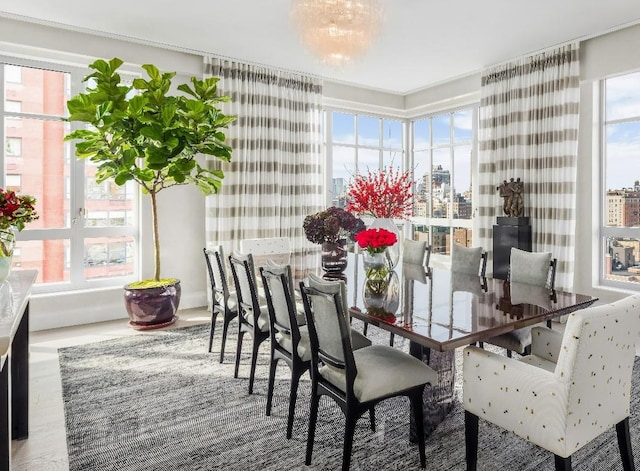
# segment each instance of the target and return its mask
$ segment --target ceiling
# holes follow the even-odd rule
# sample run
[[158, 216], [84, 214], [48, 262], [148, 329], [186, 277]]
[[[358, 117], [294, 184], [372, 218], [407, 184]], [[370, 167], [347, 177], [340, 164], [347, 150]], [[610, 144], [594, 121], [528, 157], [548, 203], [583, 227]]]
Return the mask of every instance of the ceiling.
[[353, 64], [339, 68], [325, 66], [304, 50], [289, 20], [289, 0], [193, 0], [184, 3], [170, 0], [110, 0], [106, 2], [92, 2], [85, 0], [67, 0], [61, 3], [48, 0], [3, 0], [0, 4], [0, 15], [45, 21], [86, 31], [92, 31], [152, 42], [194, 52], [216, 55], [316, 75], [333, 81], [349, 83], [369, 88], [403, 94], [476, 72], [485, 67], [573, 40], [591, 37], [615, 29], [640, 22], [640, 0], [384, 0], [386, 16], [381, 33], [367, 53]]

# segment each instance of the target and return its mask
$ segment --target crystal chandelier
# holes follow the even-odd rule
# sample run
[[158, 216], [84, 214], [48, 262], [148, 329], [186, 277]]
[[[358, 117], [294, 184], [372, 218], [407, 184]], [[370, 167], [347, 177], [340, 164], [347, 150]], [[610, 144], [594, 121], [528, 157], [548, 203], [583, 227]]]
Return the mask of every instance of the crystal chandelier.
[[382, 23], [383, 15], [382, 0], [291, 0], [291, 20], [300, 34], [303, 46], [321, 59], [324, 64], [338, 66], [348, 63], [366, 51], [379, 31]]

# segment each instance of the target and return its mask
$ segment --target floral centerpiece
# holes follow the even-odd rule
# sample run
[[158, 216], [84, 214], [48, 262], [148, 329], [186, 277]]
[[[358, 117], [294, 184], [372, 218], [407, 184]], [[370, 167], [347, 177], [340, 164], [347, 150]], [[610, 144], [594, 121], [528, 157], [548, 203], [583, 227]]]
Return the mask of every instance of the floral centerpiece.
[[387, 248], [396, 244], [397, 240], [396, 234], [390, 231], [380, 228], [381, 229], [368, 229], [361, 232], [356, 235], [356, 241], [359, 247], [364, 250], [363, 262], [366, 279], [363, 292], [363, 296], [368, 309], [374, 308], [382, 306], [389, 287], [390, 269], [385, 256], [385, 252]]
[[34, 197], [27, 195], [18, 196], [14, 191], [0, 189], [0, 232], [4, 232], [5, 234], [0, 235], [0, 256], [5, 257], [11, 256], [13, 251], [14, 234], [14, 230], [21, 231], [25, 228], [26, 224], [31, 222], [39, 218], [35, 208], [36, 201]]
[[370, 216], [378, 218], [386, 218], [397, 219], [411, 216], [414, 196], [413, 189], [413, 181], [409, 171], [401, 172], [390, 166], [373, 171], [368, 171], [367, 175], [356, 175], [348, 187], [347, 196], [348, 203], [345, 209], [359, 216]]
[[325, 210], [306, 216], [303, 225], [305, 235], [309, 241], [318, 244], [322, 244], [322, 269], [329, 274], [341, 274], [345, 269], [347, 264], [346, 247], [346, 239], [353, 241], [355, 236], [361, 231], [365, 229], [365, 225], [363, 221], [341, 208], [331, 207]]

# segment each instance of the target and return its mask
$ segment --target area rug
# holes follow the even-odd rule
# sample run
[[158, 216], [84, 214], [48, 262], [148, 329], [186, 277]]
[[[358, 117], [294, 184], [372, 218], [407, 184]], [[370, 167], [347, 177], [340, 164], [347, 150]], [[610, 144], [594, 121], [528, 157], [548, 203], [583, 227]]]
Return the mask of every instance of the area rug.
[[[246, 337], [238, 380], [233, 378], [233, 361], [235, 349], [235, 331], [229, 336], [224, 364], [218, 364], [220, 337], [216, 335], [213, 353], [207, 353], [208, 326], [202, 325], [133, 336], [59, 350], [70, 467], [70, 471], [205, 470], [337, 470], [341, 467], [344, 418], [336, 405], [326, 398], [321, 401], [312, 466], [304, 466], [310, 385], [308, 375], [301, 380], [292, 440], [285, 439], [289, 384], [287, 366], [279, 366], [271, 417], [265, 416], [268, 364], [268, 342], [261, 347], [253, 395], [248, 395], [249, 356], [250, 344]], [[377, 432], [372, 432], [365, 417], [358, 422], [354, 440], [351, 470], [420, 470], [417, 446], [409, 442], [409, 401], [401, 398], [383, 402], [376, 408]], [[481, 421], [478, 470], [542, 471], [554, 469], [553, 455], [501, 429]], [[452, 411], [427, 440], [427, 470], [464, 470], [464, 413], [457, 400]], [[574, 469], [599, 471], [622, 470], [615, 433], [612, 429], [573, 456]], [[640, 360], [636, 359], [630, 423], [637, 466], [640, 470]], [[368, 329], [377, 343], [388, 343], [388, 336], [377, 329]], [[396, 338], [396, 346], [403, 347], [403, 339]]]

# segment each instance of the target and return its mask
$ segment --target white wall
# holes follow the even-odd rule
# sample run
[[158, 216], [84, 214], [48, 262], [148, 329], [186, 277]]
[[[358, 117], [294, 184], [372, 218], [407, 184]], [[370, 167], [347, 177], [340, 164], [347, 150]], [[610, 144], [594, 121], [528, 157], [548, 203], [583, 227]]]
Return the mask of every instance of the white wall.
[[[594, 168], [598, 150], [593, 141], [593, 81], [611, 75], [640, 69], [640, 55], [628, 53], [640, 47], [640, 25], [585, 41], [582, 46], [581, 68], [583, 77], [578, 172], [578, 206], [576, 273], [576, 291], [595, 294], [607, 299], [619, 297], [620, 293], [596, 288], [593, 284], [594, 255], [593, 240], [597, 221], [592, 217]], [[202, 75], [202, 58], [196, 55], [127, 42], [121, 40], [33, 24], [0, 17], [0, 54], [18, 54], [40, 58], [47, 52], [62, 61], [85, 65], [97, 57], [108, 58], [116, 56], [131, 64], [154, 63], [164, 70], [174, 70], [184, 77]], [[183, 290], [182, 309], [206, 305], [206, 276], [201, 249], [205, 244], [204, 217], [204, 199], [195, 187], [179, 187], [159, 194], [163, 275], [180, 278]], [[356, 109], [376, 110], [398, 116], [411, 116], [477, 101], [481, 84], [477, 73], [403, 96], [336, 83], [326, 82], [324, 87], [325, 101], [333, 106], [352, 107]], [[122, 301], [121, 286], [106, 290], [34, 296], [31, 307], [33, 330], [126, 317]], [[151, 234], [146, 230], [142, 235], [143, 276], [150, 274], [153, 260]], [[143, 214], [148, 214], [148, 200], [143, 202]], [[142, 227], [150, 227], [146, 218]]]

